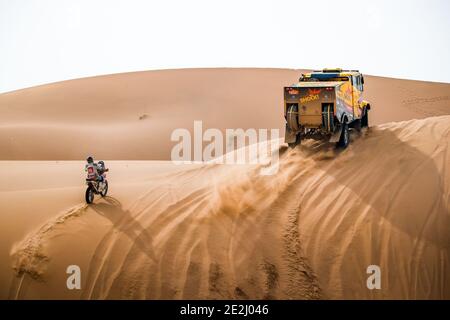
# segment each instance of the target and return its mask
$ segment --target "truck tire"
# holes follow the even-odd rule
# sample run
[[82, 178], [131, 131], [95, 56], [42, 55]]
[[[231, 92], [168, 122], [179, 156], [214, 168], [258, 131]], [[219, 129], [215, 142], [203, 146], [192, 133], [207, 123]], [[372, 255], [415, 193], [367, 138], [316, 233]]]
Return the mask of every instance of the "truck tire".
[[292, 131], [296, 132], [299, 130], [298, 115], [298, 105], [294, 104], [293, 104], [288, 107], [286, 115], [286, 118], [288, 126]]
[[362, 128], [367, 127], [369, 127], [368, 116], [368, 111], [366, 108], [363, 116], [361, 119], [361, 126]]
[[334, 122], [334, 118], [333, 107], [331, 104], [327, 104], [322, 107], [322, 124], [323, 126], [327, 132], [333, 132], [335, 128]]
[[345, 149], [348, 145], [350, 140], [349, 137], [349, 127], [347, 123], [343, 123], [342, 125], [340, 138], [338, 143], [338, 147]]

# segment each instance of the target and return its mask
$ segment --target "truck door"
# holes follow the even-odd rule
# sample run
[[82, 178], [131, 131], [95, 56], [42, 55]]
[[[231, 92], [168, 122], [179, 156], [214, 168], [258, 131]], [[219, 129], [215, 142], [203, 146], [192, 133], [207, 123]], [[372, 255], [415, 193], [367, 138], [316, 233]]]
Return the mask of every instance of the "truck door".
[[361, 116], [361, 111], [359, 103], [360, 98], [361, 94], [360, 88], [361, 84], [361, 80], [359, 75], [355, 75], [351, 77], [352, 83], [352, 96], [353, 110], [354, 118], [360, 118]]

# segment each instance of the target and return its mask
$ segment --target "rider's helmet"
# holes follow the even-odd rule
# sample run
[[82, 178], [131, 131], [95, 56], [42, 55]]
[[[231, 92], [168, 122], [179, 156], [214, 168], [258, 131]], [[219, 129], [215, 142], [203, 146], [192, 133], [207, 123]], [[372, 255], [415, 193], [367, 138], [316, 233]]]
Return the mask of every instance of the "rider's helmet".
[[86, 160], [89, 164], [93, 163], [94, 161], [93, 157], [92, 156], [88, 156]]
[[105, 168], [105, 166], [104, 161], [99, 161], [98, 164], [99, 167], [103, 169]]

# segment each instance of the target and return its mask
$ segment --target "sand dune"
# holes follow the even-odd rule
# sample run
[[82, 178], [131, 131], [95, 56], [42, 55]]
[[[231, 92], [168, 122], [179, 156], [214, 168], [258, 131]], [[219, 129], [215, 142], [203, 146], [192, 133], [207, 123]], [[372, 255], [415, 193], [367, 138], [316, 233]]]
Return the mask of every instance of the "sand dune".
[[[301, 71], [278, 69], [188, 69], [129, 73], [68, 81], [0, 94], [0, 199], [0, 298], [19, 299], [111, 299], [115, 298], [164, 299], [196, 298], [291, 299], [361, 298], [366, 299], [404, 299], [425, 298], [450, 299], [450, 155], [450, 84], [431, 83], [366, 76], [366, 98], [372, 102], [371, 127], [359, 135], [353, 133], [351, 146], [342, 152], [325, 142], [306, 141], [294, 150], [281, 146], [278, 172], [271, 176], [260, 175], [261, 165], [174, 164], [168, 160], [174, 143], [169, 140], [174, 128], [192, 129], [194, 120], [202, 120], [205, 128], [284, 128], [281, 87], [295, 82]], [[83, 159], [88, 153], [108, 160], [110, 188], [109, 196], [85, 206]], [[378, 265], [382, 269], [381, 290], [369, 290], [366, 286], [368, 265]], [[66, 267], [79, 265], [82, 273], [82, 290], [68, 290]]]
[[[2, 213], [15, 213], [14, 221], [2, 214], [0, 223], [11, 228], [2, 235], [1, 260], [11, 262], [1, 273], [1, 298], [64, 298], [109, 299], [116, 298], [161, 299], [197, 298], [304, 299], [346, 298], [384, 299], [425, 298], [450, 299], [450, 149], [450, 115], [374, 126], [360, 135], [352, 135], [352, 144], [343, 152], [326, 143], [310, 141], [293, 150], [282, 147], [279, 172], [273, 176], [259, 176], [259, 165], [174, 165], [169, 162], [110, 162], [111, 195], [89, 206], [83, 205], [83, 187], [76, 183], [83, 179], [82, 162], [9, 162], [1, 167], [0, 177], [15, 176], [14, 184], [0, 186]], [[65, 286], [66, 266], [78, 264], [82, 271], [82, 290], [68, 291]], [[380, 265], [382, 272], [382, 290], [368, 290], [366, 268], [372, 264]], [[55, 198], [52, 209], [42, 203]], [[29, 174], [30, 170], [39, 178], [39, 184]], [[27, 207], [17, 201], [26, 198]], [[64, 172], [66, 183], [58, 178]], [[26, 220], [34, 214], [32, 223]]]
[[[98, 158], [128, 160], [169, 160], [173, 144], [170, 140], [170, 134], [176, 128], [192, 129], [194, 120], [202, 120], [205, 128], [278, 128], [284, 131], [284, 120], [282, 112], [282, 87], [294, 83], [302, 71], [289, 69], [186, 69], [127, 73], [66, 81], [0, 94], [0, 160], [80, 160], [88, 154], [95, 153]], [[435, 83], [366, 76], [365, 97], [372, 102], [371, 123], [376, 124], [450, 114], [450, 84]]]

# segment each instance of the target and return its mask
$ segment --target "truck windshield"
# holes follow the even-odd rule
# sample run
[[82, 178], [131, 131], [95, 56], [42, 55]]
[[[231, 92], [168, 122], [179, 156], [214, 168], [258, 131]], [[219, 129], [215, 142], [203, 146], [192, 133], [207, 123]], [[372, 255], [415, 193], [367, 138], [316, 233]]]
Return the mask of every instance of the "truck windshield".
[[334, 78], [330, 78], [325, 80], [321, 79], [320, 81], [349, 81], [349, 77], [336, 77]]
[[302, 78], [301, 81], [349, 81], [349, 77], [347, 76], [324, 76], [321, 74], [313, 74], [309, 77], [311, 78]]
[[314, 80], [317, 81], [349, 81], [349, 77], [318, 77], [314, 77], [312, 74], [311, 78], [314, 82]]

